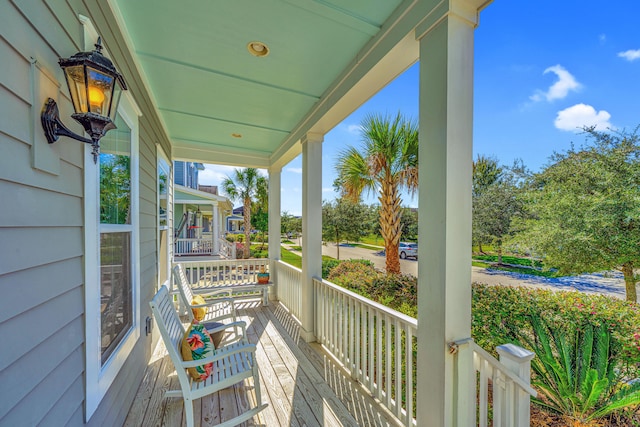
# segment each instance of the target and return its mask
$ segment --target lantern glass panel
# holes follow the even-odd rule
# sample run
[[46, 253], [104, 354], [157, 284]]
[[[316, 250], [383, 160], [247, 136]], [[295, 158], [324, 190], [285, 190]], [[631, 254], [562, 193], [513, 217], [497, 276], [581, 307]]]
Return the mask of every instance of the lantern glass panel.
[[69, 66], [64, 69], [66, 79], [72, 99], [75, 113], [85, 113], [88, 111], [87, 106], [85, 73], [83, 65], [78, 65], [76, 66]]
[[90, 67], [87, 67], [87, 95], [89, 107], [89, 112], [103, 116], [108, 116], [110, 109], [112, 99], [114, 82], [114, 77]]
[[117, 79], [116, 78], [113, 88], [113, 96], [110, 108], [109, 116], [114, 124], [116, 121], [117, 108], [119, 104], [120, 97], [122, 93], [122, 89]]

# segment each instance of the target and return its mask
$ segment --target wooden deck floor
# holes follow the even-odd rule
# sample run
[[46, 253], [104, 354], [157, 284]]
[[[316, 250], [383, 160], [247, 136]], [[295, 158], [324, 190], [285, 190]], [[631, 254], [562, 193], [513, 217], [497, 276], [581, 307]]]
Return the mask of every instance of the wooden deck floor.
[[[340, 369], [318, 344], [308, 344], [298, 337], [298, 325], [278, 303], [262, 308], [258, 301], [241, 303], [239, 314], [248, 324], [247, 334], [250, 341], [257, 344], [256, 356], [259, 367], [263, 402], [270, 403], [267, 408], [242, 426], [395, 426], [395, 421], [364, 391]], [[126, 421], [125, 426], [184, 426], [183, 400], [176, 398], [164, 399], [164, 392], [168, 389], [179, 389], [173, 366], [161, 341], [151, 361]], [[244, 385], [232, 387], [196, 402], [195, 411], [196, 425], [213, 426], [237, 415], [244, 408], [256, 404], [250, 383]]]

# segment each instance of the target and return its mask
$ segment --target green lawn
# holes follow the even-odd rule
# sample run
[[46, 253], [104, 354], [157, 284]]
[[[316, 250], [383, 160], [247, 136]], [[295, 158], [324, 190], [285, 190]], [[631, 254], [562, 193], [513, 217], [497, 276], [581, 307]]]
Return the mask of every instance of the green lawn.
[[[502, 258], [502, 262], [506, 264], [510, 264], [526, 266], [531, 267], [542, 268], [542, 263], [538, 260], [533, 260], [529, 258], [523, 258], [514, 256], [504, 255]], [[472, 255], [474, 260], [494, 262], [498, 261], [498, 255], [488, 255]]]
[[282, 261], [294, 266], [298, 268], [302, 268], [302, 257], [286, 249], [281, 247], [281, 259]]
[[354, 243], [351, 245], [358, 247], [370, 250], [377, 251], [381, 250], [381, 246], [372, 246], [368, 244], [360, 243]]
[[[298, 268], [302, 268], [302, 257], [286, 249], [281, 247], [281, 261], [285, 262]], [[335, 259], [328, 256], [322, 255], [323, 262], [324, 260]]]
[[362, 238], [360, 243], [371, 245], [379, 246], [383, 246], [384, 245], [384, 241], [380, 235], [373, 235], [373, 234]]

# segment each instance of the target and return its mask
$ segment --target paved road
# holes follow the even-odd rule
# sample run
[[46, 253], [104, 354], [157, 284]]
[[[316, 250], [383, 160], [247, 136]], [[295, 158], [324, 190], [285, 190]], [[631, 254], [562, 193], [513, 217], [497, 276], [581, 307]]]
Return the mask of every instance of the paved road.
[[[475, 267], [472, 267], [472, 282], [483, 283], [493, 285], [503, 285], [526, 286], [556, 290], [575, 290], [585, 292], [605, 294], [623, 299], [625, 298], [625, 290], [624, 281], [621, 273], [615, 272], [606, 276], [602, 274], [592, 274], [568, 277], [554, 278], [547, 278]], [[341, 246], [339, 250], [340, 259], [368, 259], [372, 261], [376, 268], [384, 270], [385, 266], [385, 258], [374, 251], [358, 247]], [[417, 260], [408, 260], [400, 260], [402, 273], [417, 276], [418, 264]], [[323, 254], [337, 258], [337, 249], [336, 244], [329, 244], [323, 246]]]

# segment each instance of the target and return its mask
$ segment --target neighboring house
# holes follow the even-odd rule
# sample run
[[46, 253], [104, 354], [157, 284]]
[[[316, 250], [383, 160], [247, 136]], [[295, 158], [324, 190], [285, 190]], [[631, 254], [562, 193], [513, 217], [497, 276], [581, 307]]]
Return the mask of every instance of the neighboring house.
[[205, 169], [203, 164], [195, 162], [174, 161], [174, 184], [194, 189], [198, 189], [199, 187], [198, 175], [200, 171]]
[[237, 234], [242, 233], [244, 229], [244, 217], [243, 215], [244, 211], [244, 207], [240, 206], [233, 209], [230, 215], [227, 216], [226, 221], [226, 230], [228, 233]]
[[232, 208], [231, 202], [225, 197], [206, 191], [197, 190], [179, 185], [174, 185], [174, 209], [175, 227], [174, 234], [175, 242], [174, 256], [193, 255], [206, 255], [217, 256], [220, 252], [220, 239], [224, 239], [225, 229], [225, 219]]
[[242, 233], [244, 229], [244, 216], [235, 214], [227, 216], [226, 221], [226, 230], [228, 233], [237, 234]]
[[[470, 269], [458, 268], [471, 262], [471, 192], [473, 61], [473, 37], [484, 0], [351, 2], [197, 2], [108, 0], [14, 1], [0, 3], [0, 290], [0, 426], [64, 425], [120, 426], [127, 416], [158, 339], [148, 303], [161, 285], [168, 283], [174, 227], [179, 218], [172, 206], [175, 194], [173, 162], [216, 163], [269, 170], [269, 254], [274, 267], [280, 256], [280, 184], [282, 167], [302, 153], [303, 262], [299, 284], [301, 339], [315, 340], [313, 278], [321, 276], [322, 137], [399, 74], [420, 59], [420, 237], [427, 240], [423, 257], [431, 264], [420, 263], [419, 328], [415, 328], [419, 364], [416, 375], [418, 426], [444, 426], [454, 417], [463, 426], [469, 413], [458, 395], [455, 378], [473, 378], [470, 355], [459, 365], [446, 344], [470, 338]], [[57, 59], [92, 49], [100, 35], [105, 53], [123, 75], [129, 90], [123, 92], [113, 129], [100, 141], [101, 153], [95, 164], [89, 145], [62, 136], [52, 145], [45, 140], [40, 115], [48, 97], [58, 102], [61, 122], [78, 134], [83, 130], [72, 118], [71, 96]], [[100, 171], [118, 174], [124, 181], [100, 180]], [[119, 198], [101, 197], [117, 191]]]

